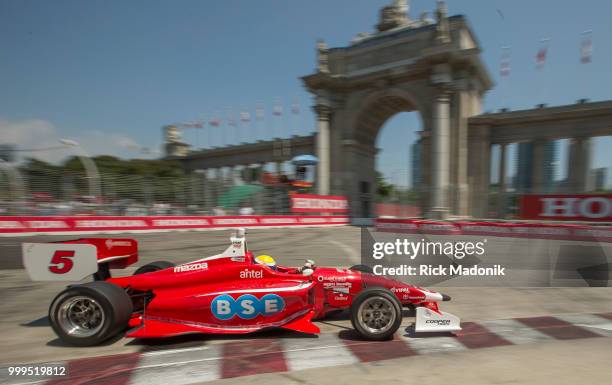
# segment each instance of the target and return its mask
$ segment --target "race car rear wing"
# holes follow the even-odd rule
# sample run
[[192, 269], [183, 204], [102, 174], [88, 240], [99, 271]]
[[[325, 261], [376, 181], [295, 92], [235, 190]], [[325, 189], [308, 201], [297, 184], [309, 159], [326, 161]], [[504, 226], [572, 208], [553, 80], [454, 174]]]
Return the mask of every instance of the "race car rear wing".
[[110, 277], [109, 269], [119, 269], [124, 268], [138, 261], [138, 248], [137, 241], [132, 239], [87, 238], [49, 243], [22, 243], [22, 255], [24, 267], [32, 280], [37, 281], [79, 281], [93, 274], [95, 279], [105, 279]]

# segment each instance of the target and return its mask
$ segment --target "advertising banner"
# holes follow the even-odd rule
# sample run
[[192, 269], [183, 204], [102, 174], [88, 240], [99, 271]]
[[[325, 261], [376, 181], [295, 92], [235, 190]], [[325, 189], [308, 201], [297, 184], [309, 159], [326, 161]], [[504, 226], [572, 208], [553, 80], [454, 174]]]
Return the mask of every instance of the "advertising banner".
[[321, 216], [266, 215], [262, 216], [150, 216], [130, 217], [108, 216], [52, 216], [46, 217], [12, 216], [0, 217], [0, 235], [49, 234], [117, 233], [126, 232], [147, 232], [181, 230], [200, 230], [239, 227], [270, 227], [344, 225], [349, 223], [349, 218], [344, 216]]
[[348, 213], [348, 201], [346, 197], [342, 196], [321, 195], [307, 194], [293, 194], [291, 197], [291, 211], [294, 213], [307, 213], [311, 212], [330, 213]]
[[550, 220], [585, 221], [612, 222], [612, 194], [574, 195], [569, 195], [558, 194], [554, 195], [525, 195], [521, 197], [520, 210], [520, 218], [525, 219]]

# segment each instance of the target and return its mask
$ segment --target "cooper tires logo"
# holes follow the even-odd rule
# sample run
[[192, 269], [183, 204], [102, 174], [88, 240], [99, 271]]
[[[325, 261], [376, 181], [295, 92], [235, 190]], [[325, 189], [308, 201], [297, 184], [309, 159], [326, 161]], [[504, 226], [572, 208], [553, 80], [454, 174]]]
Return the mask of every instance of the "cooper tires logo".
[[438, 326], [449, 326], [450, 324], [450, 320], [426, 320], [425, 323], [428, 324], [434, 324]]

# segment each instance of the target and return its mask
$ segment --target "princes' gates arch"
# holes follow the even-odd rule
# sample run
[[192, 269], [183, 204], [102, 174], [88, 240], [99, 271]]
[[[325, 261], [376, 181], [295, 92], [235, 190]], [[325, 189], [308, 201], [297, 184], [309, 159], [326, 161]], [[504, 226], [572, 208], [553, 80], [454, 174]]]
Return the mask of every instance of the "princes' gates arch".
[[443, 218], [449, 215], [469, 215], [477, 197], [469, 187], [489, 172], [489, 164], [483, 165], [478, 156], [479, 148], [468, 152], [468, 118], [480, 113], [482, 96], [492, 85], [492, 81], [480, 58], [480, 47], [465, 18], [461, 16], [447, 17], [445, 3], [438, 2], [435, 22], [424, 16], [419, 20], [410, 20], [407, 14], [407, 1], [395, 1], [392, 5], [383, 7], [377, 33], [369, 36], [359, 36], [350, 46], [328, 49], [321, 40], [318, 45], [318, 67], [316, 73], [302, 77], [307, 89], [315, 95], [314, 110], [317, 114], [318, 130], [316, 149], [319, 161], [317, 182], [320, 194], [343, 194], [349, 197], [352, 217], [363, 218], [372, 217], [376, 191], [375, 172], [376, 138], [384, 123], [397, 112], [418, 111], [422, 124], [422, 168], [421, 205], [429, 218]]
[[[417, 111], [421, 118], [421, 185], [416, 187], [420, 193], [419, 205], [427, 217], [468, 216], [484, 218], [489, 216], [489, 195], [492, 145], [500, 147], [499, 175], [506, 175], [505, 150], [510, 143], [531, 143], [530, 152], [525, 155], [532, 165], [525, 192], [547, 193], [545, 148], [548, 141], [565, 138], [570, 139], [569, 157], [565, 192], [578, 193], [587, 191], [591, 137], [612, 135], [612, 101], [582, 102], [571, 105], [481, 114], [482, 97], [494, 85], [480, 58], [480, 47], [464, 16], [447, 17], [445, 4], [439, 0], [433, 21], [424, 15], [418, 20], [409, 19], [407, 1], [397, 0], [382, 9], [377, 31], [371, 35], [360, 34], [348, 47], [328, 49], [322, 41], [317, 45], [318, 63], [316, 72], [302, 78], [306, 88], [315, 95], [313, 108], [317, 115], [318, 134], [194, 151], [175, 134], [177, 127], [165, 127], [167, 155], [181, 160], [187, 171], [213, 170], [218, 177], [223, 169], [273, 162], [279, 165], [296, 155], [316, 153], [319, 159], [316, 184], [319, 194], [348, 195], [352, 218], [368, 218], [374, 216], [376, 138], [384, 123], [397, 112]], [[500, 207], [504, 204], [505, 178], [501, 178], [496, 202]]]

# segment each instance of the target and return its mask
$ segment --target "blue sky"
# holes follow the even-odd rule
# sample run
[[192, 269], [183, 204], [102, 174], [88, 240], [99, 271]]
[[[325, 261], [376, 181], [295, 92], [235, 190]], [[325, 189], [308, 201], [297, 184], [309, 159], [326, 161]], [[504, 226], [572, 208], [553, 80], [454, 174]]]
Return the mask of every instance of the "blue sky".
[[[15, 142], [22, 148], [48, 145], [64, 137], [76, 139], [92, 154], [110, 153], [128, 157], [137, 155], [127, 147], [136, 145], [158, 148], [161, 143], [161, 125], [205, 118], [247, 108], [253, 115], [258, 102], [265, 105], [268, 128], [244, 129], [240, 135], [249, 139], [270, 137], [272, 129], [306, 133], [313, 130], [314, 124], [310, 109], [311, 97], [302, 87], [299, 77], [312, 72], [315, 65], [315, 40], [323, 37], [330, 46], [345, 46], [357, 32], [371, 32], [377, 22], [380, 6], [391, 1], [354, 0], [336, 1], [209, 0], [205, 1], [60, 1], [0, 0], [0, 142]], [[563, 2], [550, 0], [528, 1], [449, 0], [449, 14], [466, 14], [483, 48], [483, 58], [498, 86], [486, 96], [484, 110], [498, 110], [504, 99], [512, 109], [528, 108], [542, 101], [552, 105], [572, 103], [581, 96], [596, 100], [611, 99], [612, 33], [612, 1]], [[407, 156], [405, 150], [414, 139], [414, 132], [421, 129], [416, 113], [397, 115], [386, 124], [377, 144], [383, 149], [379, 163], [384, 174], [402, 184], [406, 183]], [[593, 63], [580, 66], [578, 54], [581, 31], [593, 29]], [[511, 76], [500, 86], [498, 70], [502, 46], [512, 46]], [[551, 38], [548, 60], [543, 71], [535, 71], [535, 56], [540, 38]], [[603, 148], [612, 146], [610, 137], [596, 143], [595, 166], [612, 166], [612, 155]], [[422, 10], [433, 10], [434, 0], [411, 1], [410, 15], [416, 18]], [[275, 99], [281, 100], [285, 108], [284, 122], [272, 120], [271, 109]], [[301, 107], [299, 122], [291, 119], [288, 111], [293, 100], [298, 100]], [[56, 161], [67, 154], [55, 152], [37, 155]], [[196, 132], [185, 132], [185, 139], [195, 145]], [[209, 134], [201, 132], [197, 140], [201, 146]], [[212, 141], [218, 144], [222, 137], [216, 131]], [[237, 135], [233, 130], [225, 137], [226, 142]]]

